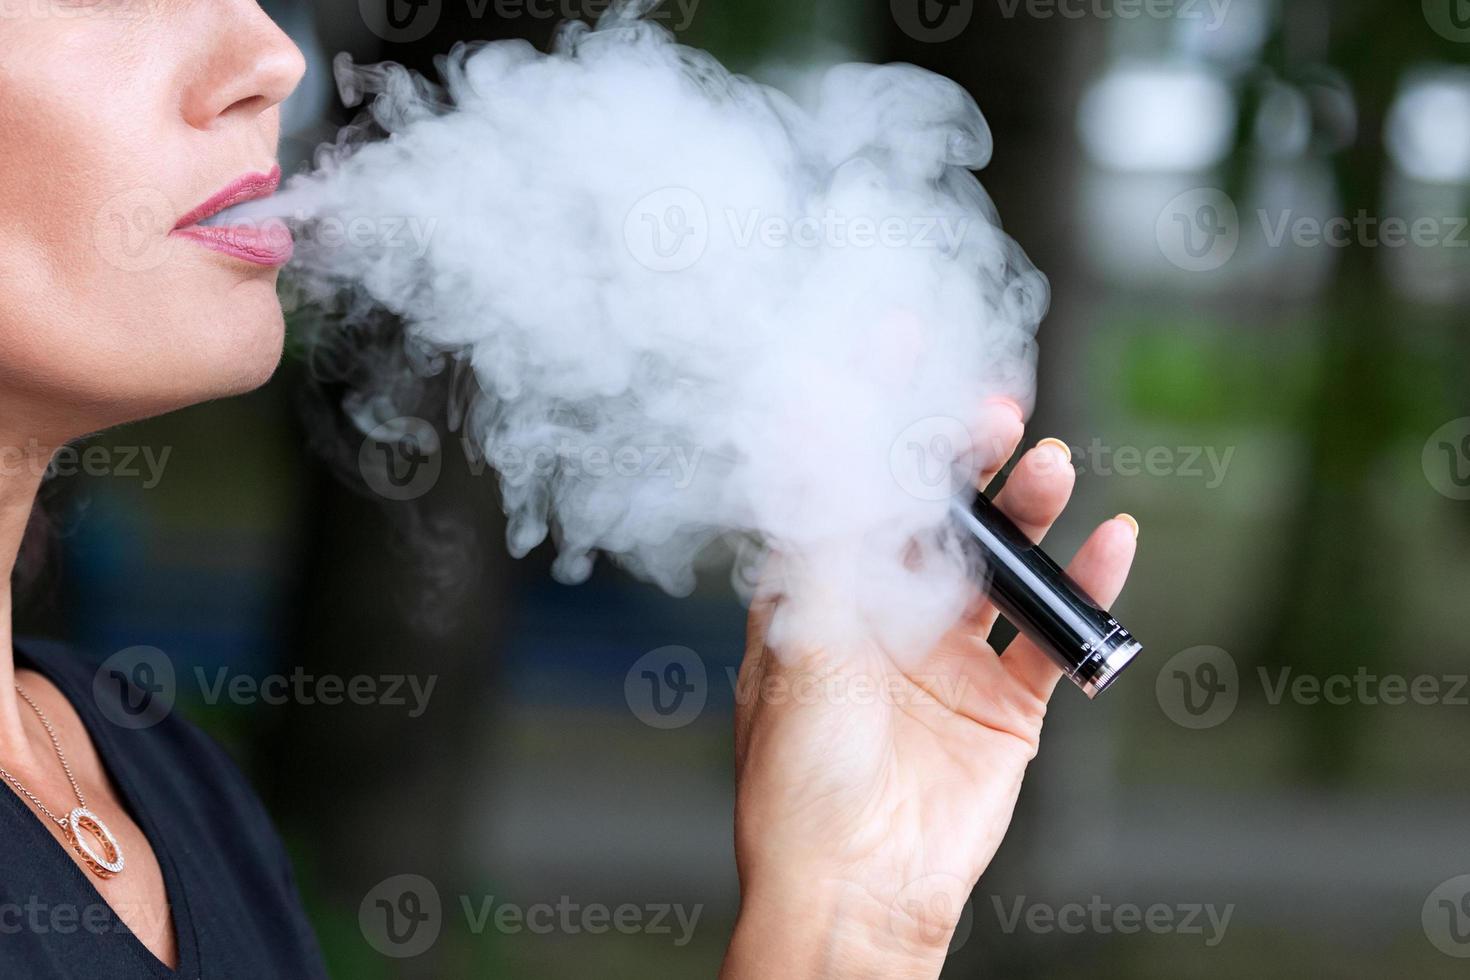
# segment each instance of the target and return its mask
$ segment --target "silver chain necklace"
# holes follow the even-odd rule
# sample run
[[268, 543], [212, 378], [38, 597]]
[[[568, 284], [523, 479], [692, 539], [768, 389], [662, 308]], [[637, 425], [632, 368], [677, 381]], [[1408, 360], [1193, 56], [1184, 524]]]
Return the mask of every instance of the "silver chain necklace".
[[[84, 865], [100, 878], [110, 878], [124, 870], [124, 860], [116, 838], [101, 820], [87, 806], [83, 792], [72, 771], [53, 726], [38, 704], [17, 683], [14, 690], [26, 701], [42, 723], [75, 794], [78, 804], [66, 817], [59, 817], [4, 767], [0, 767], [0, 775], [35, 806], [39, 811], [62, 828], [67, 840]], [[93, 838], [100, 847], [100, 851], [93, 845]]]

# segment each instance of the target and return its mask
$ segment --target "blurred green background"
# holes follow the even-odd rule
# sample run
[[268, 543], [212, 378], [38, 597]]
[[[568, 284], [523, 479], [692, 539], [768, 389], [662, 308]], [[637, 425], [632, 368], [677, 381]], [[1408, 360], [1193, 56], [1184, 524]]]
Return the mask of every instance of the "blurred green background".
[[[1101, 702], [1061, 690], [1010, 838], [971, 902], [946, 977], [1446, 977], [1463, 975], [1470, 941], [1470, 845], [1469, 671], [1470, 509], [1470, 5], [1461, 0], [1151, 0], [700, 0], [665, 12], [682, 39], [756, 75], [807, 60], [907, 61], [953, 77], [972, 91], [995, 132], [997, 152], [983, 179], [1011, 233], [1053, 282], [1054, 304], [1041, 333], [1041, 390], [1028, 441], [1057, 435], [1078, 449], [1079, 488], [1050, 550], [1067, 555], [1096, 523], [1124, 510], [1141, 519], [1143, 548], [1119, 616], [1147, 642], [1146, 658]], [[63, 635], [103, 654], [139, 643], [160, 647], [176, 664], [183, 708], [224, 741], [259, 785], [287, 840], [336, 977], [712, 977], [738, 905], [731, 842], [731, 685], [744, 619], [722, 573], [680, 602], [607, 568], [576, 589], [552, 582], [545, 552], [517, 564], [506, 557], [493, 479], [470, 471], [444, 428], [443, 476], [425, 499], [396, 505], [369, 493], [355, 465], [362, 438], [328, 439], [339, 393], [323, 366], [297, 352], [265, 391], [102, 435], [99, 444], [171, 448], [162, 480], [67, 476], [47, 488], [64, 537], [54, 590], [21, 617], [21, 629]], [[329, 59], [337, 51], [424, 68], [458, 39], [525, 37], [544, 47], [558, 20], [598, 3], [389, 0], [320, 0], [266, 4], [312, 56], [312, 74], [288, 110], [283, 163], [296, 168], [348, 118], [332, 94]], [[225, 704], [191, 681], [196, 668], [258, 677], [301, 669], [316, 675], [436, 675], [430, 707]], [[699, 910], [694, 930], [530, 930], [475, 923], [486, 902], [511, 903]], [[704, 708], [677, 728], [653, 727], [634, 695], [639, 657], [670, 644], [690, 649], [703, 669]], [[411, 957], [365, 924], [385, 880], [421, 875], [443, 902], [437, 940]], [[1169, 923], [1127, 931], [1127, 906], [1168, 908]], [[1352, 691], [1336, 703], [1288, 685], [1300, 677]], [[1437, 694], [1390, 705], [1394, 677]]]

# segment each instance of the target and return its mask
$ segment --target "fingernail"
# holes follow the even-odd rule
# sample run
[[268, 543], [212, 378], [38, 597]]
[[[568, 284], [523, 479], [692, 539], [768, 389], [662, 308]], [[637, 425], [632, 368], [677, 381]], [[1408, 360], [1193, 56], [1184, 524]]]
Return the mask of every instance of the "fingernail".
[[1115, 519], [1124, 522], [1130, 526], [1132, 530], [1134, 538], [1137, 539], [1140, 533], [1140, 526], [1138, 521], [1132, 516], [1126, 513], [1118, 515]]
[[1071, 448], [1068, 444], [1061, 440], [1053, 437], [1048, 437], [1041, 440], [1037, 445], [1038, 448], [1045, 446], [1051, 446], [1056, 448], [1062, 453], [1066, 460], [1070, 462], [1073, 456]]
[[1025, 419], [1024, 412], [1020, 405], [1013, 399], [1001, 397], [995, 397], [987, 400], [986, 404], [1004, 408], [1014, 414], [1016, 418], [1024, 423]]

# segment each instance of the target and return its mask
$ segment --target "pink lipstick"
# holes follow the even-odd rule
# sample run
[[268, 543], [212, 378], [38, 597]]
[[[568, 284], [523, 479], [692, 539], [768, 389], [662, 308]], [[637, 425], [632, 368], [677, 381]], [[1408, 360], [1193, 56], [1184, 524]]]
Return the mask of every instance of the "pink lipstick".
[[256, 265], [274, 267], [286, 265], [293, 253], [294, 245], [289, 228], [280, 219], [271, 219], [258, 223], [241, 223], [229, 225], [207, 225], [202, 222], [236, 205], [268, 197], [276, 191], [280, 184], [281, 172], [278, 166], [267, 173], [248, 174], [236, 180], [180, 219], [171, 234], [192, 239], [205, 247]]

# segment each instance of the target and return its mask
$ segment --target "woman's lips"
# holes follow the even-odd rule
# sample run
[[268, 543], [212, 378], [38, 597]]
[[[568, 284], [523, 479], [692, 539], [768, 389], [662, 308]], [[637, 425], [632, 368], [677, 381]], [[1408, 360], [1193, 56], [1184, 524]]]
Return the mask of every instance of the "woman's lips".
[[191, 239], [206, 247], [261, 266], [278, 267], [285, 265], [293, 256], [294, 246], [290, 230], [280, 220], [269, 220], [258, 226], [192, 226], [176, 230], [174, 234]]
[[250, 201], [268, 197], [279, 187], [281, 172], [278, 166], [264, 174], [247, 174], [226, 187], [179, 220], [172, 234], [191, 239], [206, 247], [256, 265], [275, 267], [284, 266], [292, 257], [294, 246], [290, 230], [280, 219], [270, 219], [258, 224], [218, 225], [203, 225], [199, 223], [231, 207]]

